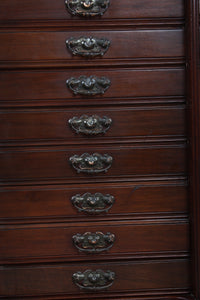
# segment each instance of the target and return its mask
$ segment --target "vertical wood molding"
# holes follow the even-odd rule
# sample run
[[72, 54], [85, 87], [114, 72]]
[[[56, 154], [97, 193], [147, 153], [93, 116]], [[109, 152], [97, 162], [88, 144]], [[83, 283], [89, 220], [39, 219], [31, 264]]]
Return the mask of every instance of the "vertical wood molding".
[[200, 300], [200, 114], [199, 83], [199, 71], [200, 73], [199, 64], [199, 0], [186, 0], [186, 34], [187, 76], [187, 88], [188, 114], [189, 122], [190, 126], [189, 131], [189, 167], [189, 177], [190, 189], [189, 193], [190, 201], [190, 215], [191, 231], [192, 269], [192, 274], [191, 274], [193, 281], [192, 291], [196, 300]]

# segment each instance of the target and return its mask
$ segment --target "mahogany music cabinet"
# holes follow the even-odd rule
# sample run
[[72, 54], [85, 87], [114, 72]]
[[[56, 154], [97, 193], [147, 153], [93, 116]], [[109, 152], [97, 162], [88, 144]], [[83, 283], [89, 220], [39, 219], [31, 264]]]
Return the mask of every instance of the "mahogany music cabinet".
[[199, 4], [196, 0], [0, 0], [0, 113], [0, 183], [0, 299], [41, 300], [85, 300], [190, 300], [200, 300], [200, 128], [199, 63], [200, 59], [199, 38]]

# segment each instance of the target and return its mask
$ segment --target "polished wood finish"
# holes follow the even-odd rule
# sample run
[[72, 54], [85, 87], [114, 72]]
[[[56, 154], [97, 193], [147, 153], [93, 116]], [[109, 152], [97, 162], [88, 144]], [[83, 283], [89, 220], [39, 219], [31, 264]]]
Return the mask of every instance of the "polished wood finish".
[[187, 84], [188, 102], [188, 113], [189, 129], [190, 143], [189, 154], [190, 158], [189, 162], [190, 174], [190, 189], [189, 191], [191, 196], [190, 207], [191, 229], [191, 244], [192, 266], [191, 270], [192, 276], [192, 293], [195, 299], [200, 299], [200, 214], [199, 216], [200, 208], [200, 204], [199, 200], [200, 194], [200, 184], [199, 186], [200, 178], [199, 157], [200, 151], [200, 139], [199, 104], [199, 74], [200, 76], [199, 67], [199, 50], [200, 52], [199, 43], [199, 1], [192, 0], [187, 2], [188, 20], [188, 28], [187, 37], [189, 41], [187, 51], [188, 51], [187, 60], [187, 77], [188, 86]]
[[[151, 3], [147, 0], [135, 0], [134, 2], [131, 0], [124, 0], [122, 4], [120, 0], [115, 0], [105, 14], [100, 19], [119, 19], [146, 18], [157, 18], [159, 17], [164, 18], [183, 17], [184, 11], [184, 0], [163, 0], [159, 2], [155, 0], [151, 1]], [[2, 21], [25, 20], [66, 20], [70, 21], [79, 19], [79, 23], [82, 23], [83, 19], [80, 22], [80, 17], [75, 17], [68, 13], [65, 7], [64, 1], [56, 2], [52, 0], [48, 0], [38, 1], [30, 0], [22, 4], [17, 0], [12, 0], [12, 7], [6, 0], [2, 0], [0, 4], [0, 18]]]
[[[110, 6], [103, 16], [91, 18], [72, 16], [66, 9], [64, 1], [44, 0], [13, 1], [0, 0], [0, 36], [2, 42], [0, 48], [0, 105], [1, 109], [0, 134], [0, 176], [1, 180], [0, 199], [0, 234], [1, 238], [0, 257], [0, 299], [26, 299], [43, 300], [47, 299], [154, 300], [200, 300], [200, 269], [199, 164], [200, 133], [199, 126], [199, 69], [199, 4], [197, 0], [151, 0], [120, 0], [110, 1]], [[72, 37], [88, 36], [107, 37], [111, 42], [110, 49], [101, 57], [88, 58], [72, 55], [66, 47], [66, 40]], [[88, 270], [109, 270], [115, 273], [114, 284], [102, 292], [81, 290], [75, 284], [72, 274]], [[113, 233], [115, 237], [112, 247], [101, 253], [86, 254], [75, 247], [72, 236], [87, 232]], [[108, 154], [114, 159], [108, 171], [96, 174], [77, 173], [69, 160], [74, 154]], [[82, 75], [110, 78], [111, 85], [103, 95], [76, 95], [66, 86], [66, 80], [72, 77], [78, 78]], [[68, 123], [70, 117], [90, 115], [106, 116], [112, 119], [111, 127], [103, 134], [92, 136], [75, 133]], [[109, 210], [96, 215], [81, 212], [72, 204], [72, 197], [86, 193], [112, 195], [115, 200]], [[88, 198], [90, 205], [97, 205]]]
[[[190, 286], [188, 274], [189, 265], [186, 259], [179, 260], [173, 259], [161, 261], [159, 260], [139, 261], [125, 261], [122, 263], [117, 262], [93, 263], [72, 264], [68, 265], [64, 264], [60, 265], [36, 265], [35, 267], [23, 265], [14, 267], [12, 266], [4, 266], [0, 268], [0, 286], [4, 299], [9, 298], [14, 294], [19, 297], [36, 295], [41, 299], [46, 296], [51, 295], [58, 299], [74, 299], [81, 298], [86, 299], [86, 292], [81, 292], [79, 288], [72, 284], [71, 278], [73, 273], [79, 271], [84, 271], [87, 269], [96, 269], [100, 268], [106, 270], [111, 270], [116, 273], [117, 279], [111, 288], [105, 293], [97, 294], [97, 298], [115, 297], [119, 297], [128, 294], [133, 299], [139, 295], [145, 297], [147, 293], [152, 296], [165, 293], [169, 295], [174, 293], [178, 293], [183, 295], [188, 293]], [[87, 293], [87, 299], [94, 299], [94, 293]], [[19, 284], [23, 281], [23, 285]], [[16, 289], [16, 282], [18, 283]]]
[[[187, 185], [185, 181], [180, 180], [175, 182], [168, 183], [156, 182], [147, 183], [143, 182], [131, 183], [100, 184], [98, 183], [92, 184], [56, 186], [48, 186], [6, 187], [2, 188], [0, 193], [2, 201], [0, 213], [0, 221], [2, 224], [16, 222], [26, 223], [31, 222], [36, 222], [40, 217], [40, 222], [44, 222], [49, 219], [53, 222], [60, 220], [74, 220], [74, 218], [84, 220], [87, 216], [87, 220], [106, 219], [110, 220], [115, 219], [150, 217], [158, 218], [161, 216], [174, 217], [172, 216], [186, 215], [188, 211], [187, 190]], [[70, 199], [77, 194], [82, 195], [88, 192], [93, 193], [101, 192], [103, 194], [112, 194], [115, 198], [115, 202], [109, 212], [98, 215], [86, 215], [77, 211], [73, 206]]]
[[[0, 236], [2, 243], [0, 251], [1, 263], [18, 262], [22, 260], [25, 262], [49, 259], [52, 262], [59, 258], [64, 261], [79, 260], [96, 260], [108, 258], [114, 258], [122, 256], [126, 259], [126, 256], [150, 256], [155, 253], [164, 256], [177, 253], [187, 253], [189, 249], [188, 230], [188, 224], [179, 220], [177, 224], [172, 221], [168, 225], [168, 221], [154, 224], [148, 223], [142, 224], [129, 224], [128, 220], [127, 222], [103, 223], [99, 224], [91, 223], [79, 223], [68, 225], [49, 225], [21, 228], [20, 226], [15, 228], [6, 227], [0, 228]], [[109, 232], [115, 235], [115, 240], [112, 247], [107, 251], [100, 253], [87, 254], [78, 250], [73, 244], [72, 237], [76, 234], [83, 234], [87, 232], [95, 233], [100, 231], [105, 234]], [[26, 241], [25, 245], [22, 241]], [[134, 237], [131, 240], [130, 236]]]
[[[52, 147], [39, 149], [20, 149], [13, 150], [7, 149], [3, 150], [0, 154], [0, 161], [1, 167], [0, 172], [0, 176], [2, 183], [13, 181], [25, 181], [29, 180], [34, 181], [42, 181], [63, 180], [76, 182], [79, 181], [88, 181], [92, 182], [98, 179], [103, 181], [116, 178], [119, 180], [124, 178], [131, 177], [147, 176], [185, 175], [186, 169], [186, 153], [184, 145], [176, 145], [172, 147], [164, 145], [164, 147], [152, 145], [151, 147], [125, 146], [121, 145], [119, 151], [116, 146], [112, 147], [105, 146], [96, 148], [95, 146], [91, 147], [84, 146], [84, 150], [81, 151], [79, 146], [71, 149], [67, 148], [58, 148], [52, 149]], [[72, 166], [69, 161], [70, 157], [83, 154], [84, 153], [94, 154], [93, 153], [107, 154], [113, 157], [113, 163], [108, 171], [95, 174], [78, 173]]]
[[[99, 77], [103, 77], [105, 76], [111, 80], [111, 87], [100, 97], [104, 103], [107, 98], [137, 97], [162, 96], [183, 96], [185, 92], [184, 81], [185, 83], [185, 75], [184, 68], [181, 67], [177, 68], [168, 68], [136, 69], [124, 69], [112, 70], [108, 69], [104, 70], [95, 69], [84, 71], [86, 70], [72, 70], [52, 72], [48, 71], [44, 72], [40, 71], [30, 72], [17, 72], [5, 71], [0, 74], [0, 88], [2, 91], [0, 97], [0, 101], [12, 101], [13, 105], [18, 100], [37, 100], [60, 99], [65, 99], [66, 105], [69, 98], [73, 99], [74, 104], [76, 103], [76, 99], [82, 99], [87, 98], [87, 103], [90, 104], [94, 98], [100, 96], [90, 96], [74, 95], [72, 91], [66, 86], [66, 80], [72, 77], [78, 78], [80, 75], [89, 76], [94, 75]], [[14, 81], [16, 85], [12, 85]]]
[[[25, 67], [30, 65], [34, 68], [38, 64], [46, 66], [53, 63], [54, 66], [79, 65], [93, 65], [95, 66], [102, 63], [107, 64], [111, 63], [113, 65], [123, 61], [134, 62], [136, 63], [139, 59], [146, 62], [151, 58], [162, 61], [166, 61], [168, 59], [178, 60], [183, 59], [184, 55], [183, 41], [184, 37], [184, 33], [182, 29], [178, 28], [173, 30], [169, 29], [149, 30], [145, 29], [135, 30], [127, 30], [121, 31], [117, 30], [107, 31], [94, 31], [90, 30], [86, 32], [84, 31], [46, 32], [32, 32], [2, 33], [0, 36], [2, 42], [0, 46], [0, 63], [2, 67], [13, 67], [16, 63], [16, 67]], [[97, 57], [90, 59], [86, 59], [80, 56], [75, 56], [66, 48], [66, 40], [72, 37], [80, 37], [82, 36], [100, 38], [107, 38], [111, 44], [107, 52], [101, 58]]]
[[[5, 143], [18, 142], [26, 143], [35, 142], [39, 143], [43, 142], [76, 143], [82, 142], [87, 143], [99, 143], [118, 138], [123, 139], [148, 138], [150, 139], [156, 136], [173, 138], [184, 137], [186, 133], [185, 124], [185, 105], [168, 106], [139, 106], [111, 107], [107, 108], [103, 107], [89, 108], [81, 107], [78, 109], [50, 109], [32, 110], [22, 109], [17, 111], [14, 109], [2, 111], [0, 122], [1, 131], [0, 132], [0, 140]], [[97, 115], [101, 117], [106, 116], [112, 119], [112, 123], [109, 130], [104, 135], [90, 136], [76, 133], [68, 124], [69, 119], [75, 117], [80, 117], [87, 114], [88, 116]]]

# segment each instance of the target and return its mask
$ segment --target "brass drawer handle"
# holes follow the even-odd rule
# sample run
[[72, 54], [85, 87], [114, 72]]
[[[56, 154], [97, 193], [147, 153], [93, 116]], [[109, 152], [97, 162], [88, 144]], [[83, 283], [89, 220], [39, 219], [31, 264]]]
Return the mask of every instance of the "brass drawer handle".
[[109, 6], [110, 2], [109, 0], [65, 0], [65, 4], [68, 11], [73, 15], [75, 15], [87, 17], [101, 16], [102, 15], [105, 13]]
[[104, 38], [84, 37], [77, 38], [71, 37], [70, 39], [66, 41], [67, 48], [71, 51], [73, 55], [77, 55], [89, 57], [93, 57], [101, 55], [102, 56], [105, 54], [108, 49], [110, 45], [110, 41], [108, 39]]
[[73, 242], [75, 246], [80, 252], [93, 253], [99, 253], [105, 251], [107, 251], [112, 247], [115, 240], [115, 235], [111, 233], [107, 232], [109, 233], [103, 234], [102, 232], [90, 233], [92, 232], [87, 232], [83, 234], [77, 234], [72, 237]]
[[80, 212], [82, 212], [90, 214], [94, 214], [107, 213], [109, 210], [113, 205], [115, 200], [114, 196], [108, 194], [104, 195], [100, 193], [90, 194], [92, 193], [86, 193], [81, 196], [80, 194], [73, 196], [72, 195], [71, 201], [75, 208]]
[[76, 94], [85, 95], [91, 95], [104, 94], [111, 84], [110, 80], [108, 78], [104, 77], [98, 78], [100, 77], [92, 76], [89, 77], [85, 76], [79, 76], [81, 77], [77, 78], [72, 77], [67, 80], [66, 83], [69, 89], [73, 91], [76, 96]]
[[102, 134], [106, 132], [110, 127], [112, 123], [112, 119], [105, 116], [103, 117], [102, 118], [96, 115], [89, 116], [85, 115], [80, 116], [82, 117], [74, 117], [70, 119], [69, 120], [68, 122], [71, 126], [76, 132], [77, 133], [81, 133], [87, 135], [93, 135]]
[[104, 290], [112, 286], [113, 283], [115, 278], [115, 273], [112, 271], [108, 270], [104, 272], [104, 271], [99, 269], [95, 271], [89, 270], [84, 271], [86, 272], [81, 272], [79, 271], [75, 273], [74, 273], [72, 277], [74, 282], [80, 289], [88, 291], [99, 291]]
[[78, 155], [71, 156], [69, 160], [75, 170], [77, 170], [78, 173], [82, 172], [90, 174], [97, 174], [95, 173], [105, 172], [110, 168], [112, 164], [113, 158], [107, 154], [102, 155], [98, 153], [91, 154], [85, 153], [80, 156]]

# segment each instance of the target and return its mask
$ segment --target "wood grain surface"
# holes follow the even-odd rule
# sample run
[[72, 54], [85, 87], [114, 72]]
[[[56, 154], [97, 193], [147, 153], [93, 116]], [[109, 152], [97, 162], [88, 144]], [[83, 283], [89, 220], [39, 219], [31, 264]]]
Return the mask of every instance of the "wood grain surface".
[[[184, 13], [184, 0], [160, 0], [159, 2], [156, 0], [152, 0], [150, 3], [149, 0], [125, 0], [122, 2], [119, 0], [114, 0], [116, 1], [111, 1], [111, 5], [105, 14], [100, 19], [121, 19], [142, 18], [156, 18], [160, 17], [164, 18], [168, 17], [183, 17]], [[0, 18], [2, 21], [23, 20], [37, 20], [41, 19], [48, 20], [66, 20], [70, 21], [80, 19], [83, 24], [84, 18], [73, 17], [65, 8], [65, 4], [64, 1], [42, 0], [36, 2], [33, 0], [18, 3], [20, 2], [17, 0], [12, 0], [12, 5], [6, 0], [1, 0], [0, 7]], [[88, 22], [91, 22], [90, 17]], [[95, 18], [99, 20], [99, 17]]]
[[[2, 142], [13, 143], [47, 142], [68, 143], [102, 143], [102, 141], [110, 141], [115, 139], [139, 138], [147, 140], [153, 137], [168, 138], [172, 137], [176, 138], [185, 136], [186, 132], [185, 125], [186, 113], [184, 105], [166, 106], [127, 106], [97, 107], [92, 109], [91, 107], [82, 107], [75, 109], [64, 108], [60, 109], [25, 109], [17, 110], [13, 109], [2, 111], [0, 121], [0, 139]], [[108, 131], [104, 134], [93, 135], [77, 134], [68, 123], [69, 119], [76, 117], [80, 118], [83, 114], [89, 116], [96, 115], [102, 118], [105, 116], [112, 119], [112, 123]]]
[[[27, 180], [35, 181], [42, 180], [40, 181], [48, 180], [48, 181], [61, 179], [63, 180], [76, 182], [87, 181], [93, 182], [98, 179], [105, 180], [117, 178], [118, 180], [129, 177], [172, 175], [185, 175], [186, 169], [186, 152], [184, 146], [180, 145], [172, 147], [168, 146], [161, 147], [157, 146], [132, 147], [128, 146], [110, 147], [106, 146], [102, 147], [89, 147], [85, 146], [81, 151], [80, 147], [68, 148], [58, 148], [52, 149], [52, 147], [39, 149], [6, 149], [0, 153], [0, 162], [1, 166], [0, 173], [1, 183], [21, 181], [22, 182]], [[113, 157], [113, 162], [107, 173], [104, 172], [96, 174], [77, 173], [68, 160], [74, 155], [81, 155], [84, 153], [92, 154], [94, 153], [107, 154]]]
[[[158, 216], [173, 217], [183, 214], [187, 214], [188, 208], [187, 186], [185, 182], [180, 181], [164, 182], [154, 182], [148, 183], [141, 182], [135, 183], [112, 183], [102, 184], [97, 183], [93, 184], [56, 186], [57, 185], [44, 186], [22, 187], [9, 187], [1, 188], [0, 195], [1, 200], [0, 223], [12, 222], [16, 224], [18, 220], [22, 223], [39, 222], [44, 222], [49, 219], [53, 222], [60, 220], [64, 221], [73, 220], [71, 221], [81, 220], [86, 221], [100, 219], [98, 220], [106, 219], [110, 220], [114, 219], [123, 218], [146, 218]], [[71, 202], [71, 198], [77, 194], [82, 195], [86, 193], [94, 194], [98, 193], [114, 195], [115, 201], [108, 213], [102, 213], [99, 215], [94, 215], [78, 212]]]
[[[120, 59], [125, 62], [128, 59], [135, 60], [147, 58], [174, 58], [183, 57], [184, 55], [183, 41], [184, 37], [184, 33], [182, 29], [168, 29], [156, 28], [155, 30], [151, 29], [129, 30], [114, 30], [110, 31], [92, 30], [82, 31], [38, 32], [18, 32], [14, 33], [10, 32], [5, 32], [0, 34], [1, 43], [0, 48], [0, 62], [1, 66], [9, 62], [13, 65], [16, 62], [25, 62], [29, 61], [38, 62], [47, 61], [50, 63], [55, 64], [63, 60], [66, 65], [70, 65], [75, 64], [80, 66], [81, 63], [86, 64], [93, 63], [95, 66], [100, 59], [102, 65], [108, 60], [112, 60], [112, 65]], [[90, 59], [79, 56], [73, 56], [66, 46], [66, 41], [72, 37], [78, 38], [82, 36], [100, 38], [107, 38], [111, 42], [109, 49], [102, 58], [97, 57]]]
[[98, 77], [106, 77], [111, 81], [111, 85], [105, 93], [104, 95], [100, 95], [100, 103], [108, 98], [118, 98], [145, 97], [174, 96], [185, 96], [185, 74], [184, 69], [180, 67], [181, 68], [165, 68], [133, 69], [124, 69], [112, 70], [108, 69], [102, 70], [98, 69], [86, 70], [72, 70], [49, 72], [37, 71], [39, 72], [23, 72], [5, 71], [0, 73], [0, 88], [1, 90], [0, 101], [4, 101], [9, 100], [13, 102], [13, 106], [18, 100], [39, 100], [58, 99], [63, 99], [67, 102], [70, 98], [74, 100], [74, 104], [76, 104], [76, 99], [87, 100], [88, 104], [98, 97], [99, 99], [99, 95], [95, 96], [84, 95], [74, 95], [72, 91], [66, 86], [66, 80], [73, 77], [78, 78], [83, 75], [88, 77], [94, 75]]

